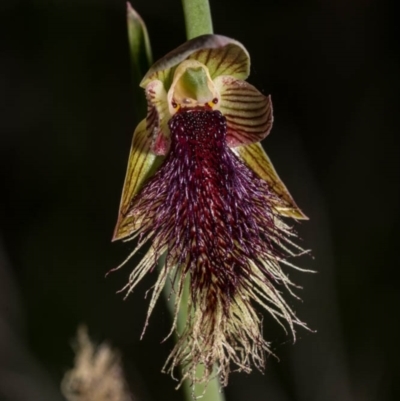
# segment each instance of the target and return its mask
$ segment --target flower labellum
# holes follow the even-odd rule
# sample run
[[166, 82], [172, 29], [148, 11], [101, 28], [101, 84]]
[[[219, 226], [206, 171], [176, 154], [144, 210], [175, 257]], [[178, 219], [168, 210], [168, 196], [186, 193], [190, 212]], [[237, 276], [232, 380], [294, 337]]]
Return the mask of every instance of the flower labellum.
[[[138, 126], [134, 134], [122, 196], [118, 220], [113, 239], [137, 240], [137, 245], [126, 261], [148, 243], [150, 248], [132, 272], [126, 288], [129, 294], [146, 273], [153, 271], [160, 260], [164, 261], [153, 289], [147, 321], [168, 279], [176, 296], [173, 331], [176, 327], [185, 282], [189, 283], [188, 319], [165, 365], [165, 370], [171, 372], [180, 364], [184, 379], [207, 383], [215, 367], [223, 385], [227, 384], [230, 368], [250, 372], [252, 365], [263, 369], [265, 352], [270, 352], [269, 345], [262, 337], [261, 319], [255, 310], [255, 304], [261, 305], [281, 324], [286, 322], [294, 334], [294, 324], [302, 325], [281, 295], [282, 288], [290, 289], [293, 284], [282, 270], [280, 264], [296, 268], [286, 259], [304, 251], [291, 241], [295, 235], [280, 216], [307, 219], [296, 205], [259, 143], [270, 132], [273, 120], [271, 100], [245, 81], [249, 74], [249, 55], [243, 46], [235, 40], [220, 35], [203, 35], [187, 42], [154, 64], [142, 80], [148, 103], [148, 115]], [[196, 367], [204, 367], [202, 376], [196, 376]]]

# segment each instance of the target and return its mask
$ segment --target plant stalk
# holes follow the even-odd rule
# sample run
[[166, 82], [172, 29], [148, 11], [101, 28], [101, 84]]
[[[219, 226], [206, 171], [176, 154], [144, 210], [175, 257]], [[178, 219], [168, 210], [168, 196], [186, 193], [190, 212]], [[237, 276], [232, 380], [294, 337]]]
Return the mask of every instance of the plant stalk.
[[183, 9], [186, 28], [187, 41], [201, 35], [213, 33], [213, 28], [210, 8], [208, 0], [182, 0]]
[[[182, 0], [186, 30], [187, 41], [201, 35], [208, 34], [213, 34], [213, 28], [210, 8], [208, 0]], [[182, 385], [186, 401], [193, 401], [193, 398], [201, 397], [201, 401], [226, 401], [218, 378], [216, 375], [208, 384], [204, 392], [204, 385], [199, 384], [193, 385], [186, 379]], [[182, 333], [189, 318], [187, 307], [190, 294], [189, 284], [190, 276], [186, 281], [179, 311], [177, 322], [177, 332]], [[174, 312], [174, 292], [167, 283], [164, 290], [165, 295], [170, 298], [168, 304], [173, 317]], [[201, 378], [203, 367], [199, 365], [195, 374]]]
[[[225, 398], [221, 388], [219, 380], [216, 375], [207, 385], [201, 384], [192, 385], [189, 380], [185, 380], [182, 385], [186, 401], [192, 401], [197, 398], [201, 397], [201, 401], [225, 401]], [[182, 333], [186, 325], [188, 319], [189, 319], [187, 306], [190, 295], [189, 285], [190, 281], [190, 276], [186, 280], [183, 291], [177, 322], [177, 333]], [[164, 293], [167, 298], [167, 304], [172, 316], [175, 314], [175, 290], [172, 288], [170, 280], [167, 280], [164, 290]], [[201, 377], [203, 372], [203, 366], [197, 366], [196, 376]], [[162, 257], [160, 261], [160, 267], [162, 266], [164, 258]]]

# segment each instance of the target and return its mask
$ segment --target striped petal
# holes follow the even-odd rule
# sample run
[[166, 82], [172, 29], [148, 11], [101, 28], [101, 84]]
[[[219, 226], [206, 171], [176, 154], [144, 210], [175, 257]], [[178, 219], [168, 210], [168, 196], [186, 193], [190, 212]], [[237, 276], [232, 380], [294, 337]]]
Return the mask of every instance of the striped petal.
[[272, 127], [273, 120], [272, 105], [270, 96], [266, 97], [251, 85], [244, 81], [233, 78], [230, 76], [219, 76], [214, 81], [216, 87], [219, 91], [220, 95], [220, 110], [227, 120], [227, 140], [228, 146], [233, 147], [258, 142], [265, 138], [269, 133]]
[[212, 77], [223, 74], [229, 74], [237, 78], [246, 79], [249, 74], [250, 62], [248, 53], [242, 44], [230, 38], [219, 35], [203, 35], [186, 42], [159, 60], [152, 66], [143, 79], [140, 85], [143, 89], [153, 80], [159, 80], [163, 83], [166, 90], [170, 88], [172, 82], [175, 67], [183, 61], [189, 58], [197, 60], [203, 63], [209, 68]]
[[203, 64], [208, 68], [210, 75], [213, 79], [222, 75], [228, 75], [238, 79], [246, 79], [249, 75], [250, 63], [250, 59], [246, 49], [239, 43], [235, 42], [236, 43], [230, 43], [221, 48], [203, 48], [190, 55], [189, 59], [197, 60]]
[[135, 130], [132, 141], [128, 163], [121, 199], [118, 218], [113, 237], [113, 241], [125, 238], [133, 232], [134, 228], [133, 217], [126, 214], [132, 199], [138, 192], [146, 179], [151, 173], [156, 161], [156, 157], [151, 150], [152, 138], [146, 127], [146, 120], [142, 120]]
[[[255, 143], [250, 145], [237, 147], [235, 150], [240, 157], [256, 174], [270, 185], [271, 190], [275, 192], [281, 199], [280, 204], [275, 206], [280, 215], [297, 219], [307, 220], [308, 218], [299, 208], [275, 170], [269, 158], [259, 143]], [[282, 207], [282, 203], [285, 205]]]

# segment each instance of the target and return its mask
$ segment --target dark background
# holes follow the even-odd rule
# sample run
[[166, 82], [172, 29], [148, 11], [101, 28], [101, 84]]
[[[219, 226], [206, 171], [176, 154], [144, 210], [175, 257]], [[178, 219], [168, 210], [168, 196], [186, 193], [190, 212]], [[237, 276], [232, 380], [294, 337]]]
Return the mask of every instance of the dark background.
[[[302, 257], [301, 266], [318, 270], [318, 274], [290, 274], [304, 289], [300, 291], [303, 303], [290, 298], [289, 303], [317, 334], [300, 329], [295, 346], [266, 316], [263, 335], [273, 342], [279, 361], [269, 357], [265, 374], [232, 374], [226, 393], [228, 401], [392, 401], [400, 399], [395, 385], [400, 373], [398, 267], [399, 177], [397, 137], [399, 133], [399, 63], [395, 13], [378, 0], [279, 0], [257, 1], [211, 0], [215, 32], [240, 40], [253, 56], [250, 81], [266, 94], [272, 93], [276, 121], [271, 135], [263, 143], [285, 183], [311, 221], [296, 225], [306, 247], [312, 248], [314, 258]], [[126, 256], [132, 245], [110, 242], [116, 218], [132, 133], [137, 123], [131, 81], [125, 19], [125, 2], [121, 0], [48, 0], [18, 1], [0, 0], [0, 103], [1, 107], [0, 156], [0, 281], [0, 400], [58, 400], [61, 376], [72, 364], [73, 355], [70, 344], [79, 323], [86, 322], [95, 341], [108, 340], [122, 352], [131, 389], [140, 401], [181, 399], [182, 395], [174, 391], [174, 381], [159, 372], [172, 344], [160, 344], [170, 325], [169, 315], [160, 301], [143, 341], [139, 340], [148, 303], [143, 294], [155, 279], [148, 276], [126, 302], [114, 292], [125, 283], [134, 263], [105, 279], [104, 274]], [[184, 22], [179, 0], [136, 0], [132, 4], [147, 22], [155, 60], [185, 41]]]

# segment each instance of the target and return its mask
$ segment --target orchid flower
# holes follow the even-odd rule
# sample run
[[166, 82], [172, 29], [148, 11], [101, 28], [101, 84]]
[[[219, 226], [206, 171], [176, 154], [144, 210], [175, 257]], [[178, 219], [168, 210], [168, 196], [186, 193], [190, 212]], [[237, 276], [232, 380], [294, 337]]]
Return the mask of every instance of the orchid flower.
[[[187, 42], [156, 62], [145, 75], [140, 85], [145, 90], [148, 106], [147, 118], [140, 122], [134, 133], [116, 228], [113, 239], [129, 241], [136, 239], [136, 246], [124, 263], [140, 250], [148, 249], [131, 274], [125, 289], [129, 294], [146, 274], [153, 271], [162, 262], [152, 294], [145, 327], [162, 290], [169, 280], [175, 295], [175, 313], [171, 333], [175, 331], [180, 307], [188, 308], [188, 318], [183, 332], [178, 333], [178, 340], [163, 369], [172, 373], [175, 367], [182, 366], [182, 380], [188, 378], [194, 383], [207, 383], [215, 367], [223, 385], [227, 385], [230, 368], [247, 372], [254, 366], [262, 370], [266, 353], [271, 352], [269, 344], [262, 336], [261, 319], [254, 307], [260, 305], [282, 324], [286, 323], [293, 334], [295, 324], [304, 326], [283, 298], [282, 289], [290, 290], [294, 285], [283, 271], [281, 265], [297, 268], [287, 259], [304, 251], [292, 241], [296, 234], [281, 218], [306, 219], [277, 174], [259, 142], [269, 134], [273, 121], [271, 98], [263, 94], [244, 80], [249, 76], [250, 58], [244, 46], [235, 40], [219, 35], [203, 35]], [[183, 305], [183, 292], [186, 281], [189, 285], [190, 295], [188, 305]], [[195, 376], [198, 365], [203, 365], [203, 376]]]

